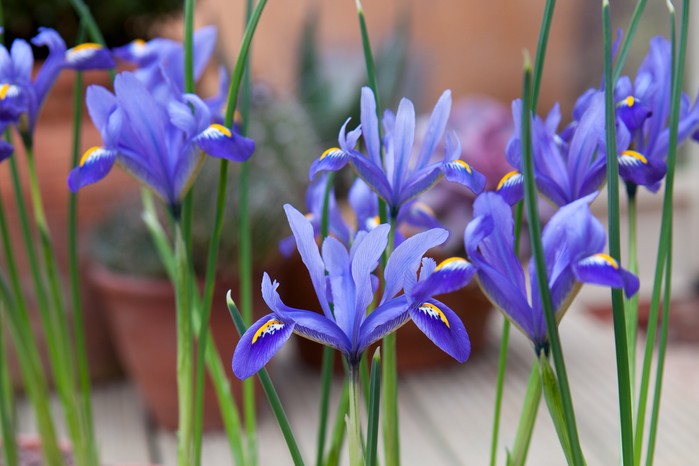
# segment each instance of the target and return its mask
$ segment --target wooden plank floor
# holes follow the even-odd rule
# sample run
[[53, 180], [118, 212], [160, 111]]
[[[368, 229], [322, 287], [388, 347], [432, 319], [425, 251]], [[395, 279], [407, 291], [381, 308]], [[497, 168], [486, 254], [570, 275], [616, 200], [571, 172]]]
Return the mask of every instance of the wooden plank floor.
[[[401, 436], [403, 465], [480, 465], [488, 463], [498, 351], [498, 335], [501, 322], [500, 317], [490, 320], [491, 342], [484, 351], [465, 364], [405, 376], [400, 380]], [[611, 327], [580, 312], [569, 312], [562, 324], [561, 331], [583, 450], [589, 465], [619, 464], [618, 411], [613, 335]], [[175, 465], [175, 438], [172, 433], [153, 430], [135, 390], [128, 382], [98, 387], [94, 392], [94, 407], [98, 441], [105, 464], [153, 464]], [[671, 345], [668, 355], [656, 459], [658, 465], [678, 465], [697, 464], [692, 448], [699, 435], [699, 345]], [[304, 456], [309, 462], [313, 459], [316, 432], [319, 388], [317, 372], [298, 363], [293, 352], [287, 351], [275, 360], [271, 371]], [[499, 464], [504, 462], [504, 447], [512, 445], [533, 353], [528, 343], [517, 331], [512, 331], [506, 386], [504, 395]], [[552, 424], [542, 402], [531, 448], [529, 464], [545, 466], [565, 464]], [[291, 462], [281, 435], [269, 409], [263, 404], [259, 417], [259, 456], [261, 465], [285, 465]], [[224, 434], [216, 433], [205, 436], [203, 466], [232, 465]], [[26, 403], [19, 405], [20, 427], [21, 432], [34, 432], [34, 422]], [[341, 379], [336, 379], [333, 386], [332, 399], [335, 405], [341, 389]]]

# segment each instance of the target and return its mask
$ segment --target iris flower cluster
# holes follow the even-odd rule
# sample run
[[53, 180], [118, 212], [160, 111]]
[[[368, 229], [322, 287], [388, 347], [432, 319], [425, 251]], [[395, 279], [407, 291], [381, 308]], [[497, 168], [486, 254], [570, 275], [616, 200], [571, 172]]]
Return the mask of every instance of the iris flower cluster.
[[[666, 172], [665, 160], [668, 152], [671, 77], [670, 72], [671, 46], [667, 38], [657, 37], [651, 40], [649, 52], [640, 66], [633, 83], [628, 76], [622, 76], [615, 84], [617, 145], [615, 149], [619, 164], [619, 174], [628, 184], [646, 187], [653, 192], [657, 191]], [[577, 100], [573, 112], [573, 121], [562, 130], [557, 130], [562, 117], [557, 104], [544, 120], [537, 116], [532, 117], [532, 143], [536, 184], [541, 194], [557, 206], [563, 206], [600, 189], [606, 181], [606, 154], [604, 116], [604, 92], [598, 89], [590, 89]], [[521, 100], [516, 100], [513, 104], [515, 132], [507, 148], [508, 162], [517, 169], [501, 180], [498, 190], [512, 205], [523, 197], [520, 154]], [[678, 141], [683, 142], [699, 129], [699, 106], [684, 93], [681, 100]]]
[[[26, 140], [31, 139], [42, 106], [50, 90], [63, 69], [85, 70], [113, 68], [114, 63], [110, 52], [96, 43], [84, 43], [68, 49], [64, 41], [55, 30], [48, 28], [41, 28], [38, 34], [30, 41], [36, 46], [46, 46], [49, 51], [48, 56], [34, 78], [32, 78], [34, 59], [30, 44], [22, 39], [15, 39], [9, 51], [0, 43], [0, 131], [11, 125], [15, 125]], [[13, 151], [12, 146], [3, 141], [0, 145], [0, 159], [7, 158]]]
[[[239, 162], [247, 160], [254, 150], [254, 142], [238, 134], [235, 129], [222, 126], [212, 114], [210, 106], [195, 94], [183, 94], [181, 81], [183, 62], [174, 60], [182, 55], [176, 53], [180, 48], [165, 47], [160, 51], [168, 60], [145, 61], [146, 70], [120, 73], [115, 80], [113, 93], [100, 86], [90, 86], [87, 91], [87, 104], [89, 113], [103, 140], [103, 146], [90, 148], [83, 156], [78, 166], [71, 171], [68, 182], [70, 189], [74, 192], [105, 177], [114, 165], [118, 164], [150, 188], [176, 212], [181, 200], [193, 181], [203, 161], [204, 154]], [[202, 55], [208, 60], [207, 43], [200, 34], [195, 49], [195, 68], [200, 73], [203, 69]]]
[[[350, 163], [359, 176], [389, 207], [391, 215], [395, 218], [404, 205], [432, 187], [444, 177], [449, 181], [461, 184], [478, 194], [485, 188], [485, 177], [459, 158], [461, 151], [460, 142], [451, 134], [447, 134], [445, 156], [439, 160], [433, 161], [433, 155], [444, 136], [451, 106], [451, 95], [449, 91], [443, 93], [431, 114], [423, 142], [415, 158], [413, 153], [415, 136], [415, 112], [413, 104], [407, 98], [401, 101], [396, 115], [387, 110], [382, 118], [383, 138], [379, 138], [380, 130], [374, 95], [370, 88], [364, 87], [361, 94], [361, 125], [348, 133], [347, 128], [349, 120], [342, 126], [339, 137], [339, 148], [330, 148], [310, 166], [310, 179], [324, 171], [337, 171]], [[355, 148], [361, 135], [367, 154], [363, 154]]]

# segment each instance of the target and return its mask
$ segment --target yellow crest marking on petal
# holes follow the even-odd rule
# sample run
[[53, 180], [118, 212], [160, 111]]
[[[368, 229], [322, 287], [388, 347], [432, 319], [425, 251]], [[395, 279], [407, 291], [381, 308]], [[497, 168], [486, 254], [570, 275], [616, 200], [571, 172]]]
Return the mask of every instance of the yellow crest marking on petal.
[[86, 43], [80, 44], [70, 49], [69, 52], [71, 54], [89, 50], [98, 50], [102, 48], [100, 44], [88, 42], [89, 43]]
[[258, 339], [265, 334], [269, 333], [273, 333], [277, 330], [281, 328], [286, 324], [280, 321], [275, 319], [271, 319], [261, 326], [255, 333], [252, 339], [252, 344], [255, 344]]
[[451, 257], [443, 261], [435, 268], [435, 272], [447, 266], [456, 262], [466, 262], [466, 260], [460, 257], [456, 256], [455, 257]]
[[636, 151], [630, 150], [625, 150], [627, 151], [623, 151], [621, 155], [631, 157], [637, 160], [638, 160], [644, 164], [648, 163], [647, 159], [640, 153]]
[[615, 259], [608, 255], [604, 253], [599, 253], [592, 256], [601, 259], [610, 265], [615, 269], [619, 269], [619, 265], [617, 261]]
[[472, 174], [472, 169], [470, 165], [464, 161], [462, 160], [456, 160], [453, 162], [461, 166], [466, 169], [469, 174]]
[[429, 315], [434, 317], [438, 317], [448, 328], [450, 328], [450, 324], [444, 313], [436, 306], [430, 303], [423, 303], [419, 308], [419, 310]]
[[517, 171], [511, 171], [503, 176], [503, 177], [498, 184], [495, 191], [499, 191], [505, 184], [507, 184], [510, 179], [519, 174], [519, 172]]
[[628, 107], [632, 107], [635, 103], [635, 98], [632, 96], [628, 96], [625, 100], [625, 102]]
[[139, 47], [137, 48], [142, 48], [146, 45], [146, 41], [142, 39], [134, 39], [132, 42], [134, 46]]
[[101, 149], [101, 147], [99, 146], [93, 146], [84, 153], [80, 160], [79, 165], [80, 167], [84, 166], [86, 162], [93, 153]]
[[7, 96], [8, 92], [10, 88], [10, 84], [9, 83], [5, 83], [0, 86], [0, 100], [4, 100]]
[[338, 151], [342, 150], [336, 147], [332, 147], [324, 151], [320, 157], [319, 160], [321, 160], [325, 157], [330, 153], [337, 151]]
[[226, 137], [231, 138], [232, 134], [230, 130], [224, 126], [220, 124], [215, 123], [210, 125], [209, 128], [210, 129], [217, 131], [225, 135]]
[[310, 213], [306, 213], [304, 216], [307, 220], [312, 221], [314, 217], [313, 213], [309, 212]]

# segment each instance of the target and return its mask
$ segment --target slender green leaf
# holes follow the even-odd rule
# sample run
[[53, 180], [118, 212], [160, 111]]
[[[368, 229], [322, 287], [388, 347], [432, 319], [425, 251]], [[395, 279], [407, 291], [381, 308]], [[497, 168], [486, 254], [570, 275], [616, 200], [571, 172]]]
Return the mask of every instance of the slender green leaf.
[[[265, 368], [262, 368], [257, 374], [283, 435], [295, 466], [303, 466], [304, 464], [301, 454], [280, 400], [269, 375]], [[227, 305], [232, 318], [238, 332], [241, 335], [245, 332], [246, 328], [241, 315], [231, 296], [230, 290], [227, 295]]]

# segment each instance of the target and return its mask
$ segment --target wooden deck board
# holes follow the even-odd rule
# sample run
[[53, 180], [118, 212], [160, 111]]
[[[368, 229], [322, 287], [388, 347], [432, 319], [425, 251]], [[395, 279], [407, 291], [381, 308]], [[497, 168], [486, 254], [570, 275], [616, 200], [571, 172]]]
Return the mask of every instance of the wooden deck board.
[[[491, 321], [491, 343], [478, 355], [464, 365], [403, 376], [400, 382], [400, 421], [403, 465], [479, 465], [488, 463], [498, 351], [499, 318]], [[580, 312], [571, 312], [560, 328], [582, 444], [589, 466], [617, 464], [619, 455], [618, 408], [613, 332], [610, 325], [593, 319]], [[97, 387], [94, 391], [94, 409], [99, 447], [106, 464], [156, 461], [165, 466], [174, 466], [176, 462], [175, 436], [168, 432], [151, 432], [135, 390], [127, 383]], [[668, 354], [655, 464], [672, 465], [691, 464], [695, 459], [691, 448], [699, 433], [699, 345], [672, 345]], [[319, 388], [318, 372], [300, 364], [291, 350], [277, 358], [270, 369], [303, 455], [310, 464], [314, 461], [316, 438]], [[504, 449], [512, 445], [533, 355], [530, 344], [513, 329], [508, 360], [508, 368], [502, 413], [499, 464], [504, 462]], [[260, 465], [292, 464], [282, 436], [265, 400], [261, 400], [257, 427]], [[553, 426], [542, 401], [530, 451], [530, 464], [556, 466], [565, 463]], [[222, 433], [205, 435], [202, 465], [209, 466], [227, 466], [232, 464], [227, 441]], [[26, 401], [20, 401], [18, 409], [20, 432], [34, 432], [36, 426]], [[341, 390], [342, 378], [334, 378], [331, 400], [331, 411], [333, 418]], [[151, 438], [155, 447], [149, 448]]]

